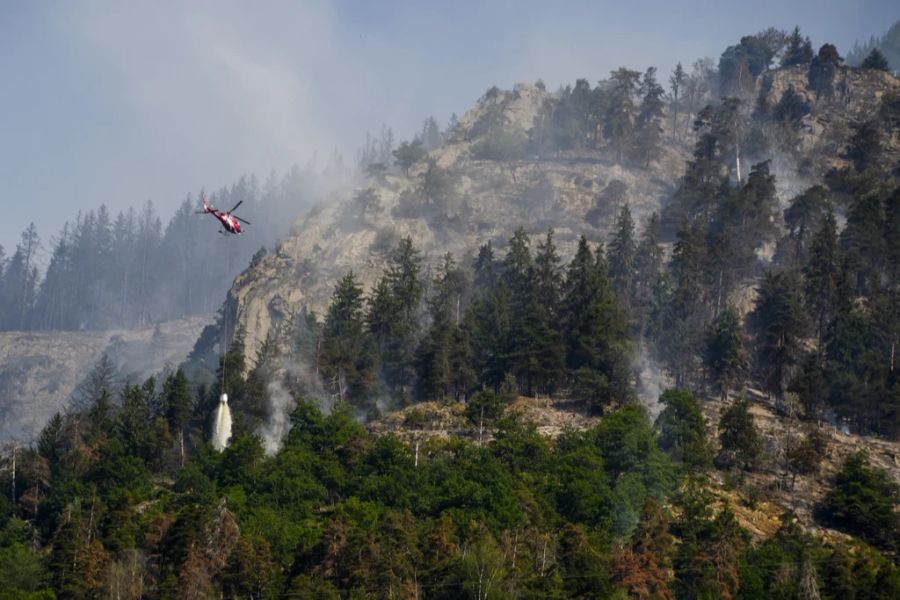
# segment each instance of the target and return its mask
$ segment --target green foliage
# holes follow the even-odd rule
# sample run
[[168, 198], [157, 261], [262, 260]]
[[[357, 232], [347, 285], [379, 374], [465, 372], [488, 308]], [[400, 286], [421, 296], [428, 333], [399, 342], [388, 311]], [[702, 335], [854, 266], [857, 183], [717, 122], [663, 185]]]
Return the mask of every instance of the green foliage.
[[872, 69], [884, 71], [890, 71], [888, 61], [888, 60], [877, 47], [872, 49], [860, 65], [861, 68], [866, 69]]
[[712, 331], [708, 336], [704, 356], [704, 360], [714, 385], [723, 398], [727, 398], [729, 391], [739, 386], [743, 377], [747, 374], [749, 363], [743, 347], [743, 332], [740, 320], [735, 307], [729, 306], [718, 317]]
[[838, 67], [843, 60], [839, 55], [834, 45], [825, 43], [819, 50], [818, 53], [811, 61], [808, 73], [809, 86], [811, 90], [815, 91], [817, 98], [821, 97], [830, 98], [834, 95], [833, 81]]
[[900, 537], [900, 519], [895, 509], [900, 499], [900, 486], [893, 482], [885, 471], [871, 465], [865, 453], [857, 453], [847, 458], [840, 472], [836, 475], [832, 489], [817, 508], [817, 517], [827, 524], [843, 529], [868, 541], [878, 547], [891, 552], [896, 551]]
[[811, 43], [808, 37], [804, 38], [801, 36], [799, 26], [795, 27], [788, 40], [788, 44], [780, 63], [782, 67], [788, 67], [796, 65], [804, 65], [810, 63], [813, 58], [813, 52]]
[[749, 411], [751, 402], [747, 399], [735, 399], [723, 413], [719, 425], [721, 449], [716, 462], [725, 466], [739, 465], [745, 470], [750, 469], [756, 465], [762, 453], [762, 441], [752, 415]]
[[474, 394], [468, 401], [466, 405], [465, 414], [468, 420], [475, 425], [488, 424], [492, 423], [501, 417], [506, 405], [504, 398], [491, 390], [486, 390]]
[[767, 273], [758, 291], [756, 306], [750, 318], [757, 337], [758, 369], [762, 374], [767, 390], [780, 399], [789, 380], [794, 367], [801, 355], [801, 344], [807, 329], [806, 316], [804, 312], [798, 278], [796, 272], [786, 271], [779, 273]]
[[427, 151], [422, 143], [418, 138], [410, 142], [402, 142], [397, 149], [393, 150], [392, 154], [394, 157], [397, 165], [403, 169], [404, 173], [409, 174], [409, 170], [412, 165], [421, 160], [427, 155]]
[[375, 358], [373, 350], [373, 343], [365, 328], [363, 305], [362, 290], [351, 271], [336, 285], [323, 327], [321, 347], [319, 357], [324, 379], [341, 398], [360, 402], [366, 410], [371, 410], [371, 405], [363, 403], [375, 385]]
[[711, 465], [711, 451], [707, 439], [707, 423], [697, 400], [689, 392], [675, 389], [668, 389], [660, 397], [660, 401], [665, 407], [656, 420], [656, 427], [659, 432], [659, 447], [670, 454], [673, 459], [691, 467], [703, 469]]

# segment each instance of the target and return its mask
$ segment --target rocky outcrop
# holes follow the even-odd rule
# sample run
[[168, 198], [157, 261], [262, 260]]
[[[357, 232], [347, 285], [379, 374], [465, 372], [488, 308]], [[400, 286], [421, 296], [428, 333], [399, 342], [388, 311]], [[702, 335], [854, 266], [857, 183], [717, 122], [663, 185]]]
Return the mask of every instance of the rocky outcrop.
[[[407, 175], [378, 175], [361, 182], [356, 192], [370, 187], [379, 197], [379, 207], [362, 212], [351, 194], [323, 203], [298, 217], [290, 234], [273, 253], [236, 278], [230, 293], [237, 323], [244, 327], [247, 356], [252, 358], [267, 336], [303, 305], [323, 315], [337, 280], [352, 269], [368, 289], [382, 272], [391, 249], [401, 237], [410, 236], [429, 265], [450, 251], [458, 261], [468, 259], [466, 254], [489, 240], [501, 251], [516, 228], [522, 225], [534, 238], [552, 227], [563, 258], [573, 253], [579, 235], [584, 234], [592, 241], [608, 241], [610, 227], [621, 203], [628, 202], [639, 226], [673, 191], [687, 156], [685, 147], [666, 146], [662, 158], [646, 170], [618, 165], [593, 152], [573, 153], [547, 159], [479, 160], [472, 157], [473, 146], [492, 130], [523, 131], [530, 128], [550, 93], [536, 86], [520, 85], [512, 91], [491, 90], [474, 108], [465, 114], [447, 142], [428, 157], [453, 178], [453, 189], [439, 208], [433, 207], [420, 189], [429, 161], [417, 162]], [[591, 225], [584, 216], [594, 208], [596, 217]], [[421, 215], [408, 207], [422, 206]]]
[[105, 352], [113, 361], [120, 376], [137, 380], [158, 372], [168, 365], [177, 365], [185, 358], [205, 325], [211, 321], [211, 317], [194, 317], [137, 330], [94, 332], [0, 332], [0, 444], [13, 439], [27, 442], [35, 438], [53, 413], [65, 409], [73, 391]]
[[[770, 111], [775, 110], [788, 91], [792, 91], [808, 107], [809, 112], [800, 120], [793, 150], [798, 157], [805, 158], [811, 165], [813, 177], [821, 177], [829, 168], [845, 166], [847, 162], [840, 157], [851, 137], [853, 124], [878, 118], [883, 99], [887, 96], [900, 94], [900, 78], [881, 70], [852, 68], [843, 66], [836, 69], [830, 91], [817, 91], [810, 85], [808, 65], [798, 65], [767, 72], [760, 76], [757, 87], [758, 94], [757, 109], [763, 106]], [[884, 146], [884, 157], [890, 163], [895, 163], [900, 156], [900, 140], [890, 139]]]
[[[553, 226], [561, 255], [567, 259], [582, 233], [595, 242], [608, 242], [617, 209], [628, 202], [638, 227], [672, 195], [689, 157], [692, 139], [672, 144], [670, 134], [664, 131], [661, 155], [646, 168], [618, 165], [603, 151], [571, 151], [540, 159], [479, 160], [477, 144], [496, 132], [528, 132], [546, 113], [545, 108], [555, 95], [536, 85], [518, 85], [512, 90], [490, 89], [462, 119], [444, 144], [404, 174], [377, 174], [360, 183], [356, 191], [327, 201], [301, 215], [276, 252], [237, 277], [230, 292], [231, 317], [244, 328], [247, 355], [252, 358], [265, 339], [304, 305], [322, 316], [337, 280], [352, 269], [367, 288], [384, 269], [388, 254], [398, 239], [409, 235], [430, 265], [449, 252], [458, 260], [468, 260], [466, 255], [490, 239], [500, 252], [515, 229], [522, 225], [534, 238]], [[877, 116], [884, 95], [900, 92], [900, 80], [885, 72], [838, 67], [830, 96], [811, 91], [806, 65], [765, 72], [756, 83], [757, 107], [772, 111], [791, 88], [809, 105], [809, 111], [794, 128], [788, 142], [778, 141], [779, 131], [766, 133], [774, 141], [752, 160], [772, 158], [782, 204], [820, 179], [829, 168], [846, 164], [841, 157], [851, 136], [853, 123]], [[437, 202], [422, 186], [432, 163], [449, 175], [453, 189]], [[378, 197], [375, 203], [354, 202], [354, 195], [368, 188]], [[900, 144], [887, 144], [886, 156], [900, 155]], [[747, 112], [755, 103], [748, 98]]]

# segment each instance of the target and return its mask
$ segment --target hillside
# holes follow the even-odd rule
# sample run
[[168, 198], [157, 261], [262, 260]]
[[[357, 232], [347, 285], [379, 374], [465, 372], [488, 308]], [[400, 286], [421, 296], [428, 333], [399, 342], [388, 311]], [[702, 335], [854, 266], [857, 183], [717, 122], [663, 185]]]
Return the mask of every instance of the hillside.
[[[628, 203], [639, 230], [652, 213], [668, 205], [682, 175], [695, 137], [688, 131], [678, 142], [673, 141], [670, 120], [664, 119], [659, 158], [646, 167], [617, 163], [608, 151], [581, 149], [513, 159], [487, 160], [474, 158], [475, 148], [497, 130], [526, 132], [540, 122], [544, 102], [558, 100], [558, 95], [524, 83], [513, 90], [487, 94], [463, 116], [444, 144], [430, 153], [428, 159], [446, 171], [449, 182], [440, 199], [431, 198], [423, 189], [431, 162], [421, 159], [405, 173], [376, 174], [360, 184], [355, 195], [332, 199], [301, 214], [275, 252], [236, 278], [230, 292], [237, 322], [245, 328], [248, 356], [253, 356], [269, 333], [276, 334], [287, 315], [305, 306], [323, 315], [336, 281], [351, 268], [367, 289], [374, 283], [397, 239], [410, 236], [432, 266], [447, 252], [464, 261], [480, 245], [490, 241], [501, 250], [517, 226], [536, 236], [553, 227], [562, 257], [572, 256], [578, 236], [585, 235], [589, 241], [609, 242], [617, 209]], [[799, 93], [808, 106], [786, 147], [768, 146], [750, 153], [747, 162], [772, 158], [780, 206], [785, 209], [791, 196], [821, 180], [828, 169], [848, 163], [842, 156], [852, 133], [851, 124], [878, 113], [881, 99], [900, 90], [900, 79], [886, 72], [841, 68], [835, 79], [835, 97], [820, 97], [808, 89], [805, 65], [769, 71], [759, 77], [746, 103], [777, 107], [788, 89]], [[887, 164], [900, 157], [900, 133], [883, 148]], [[358, 198], [365, 189], [373, 192], [378, 201], [363, 208]], [[592, 225], [585, 216], [594, 208]]]
[[110, 357], [117, 369], [118, 378], [140, 380], [183, 361], [205, 325], [210, 321], [210, 317], [193, 317], [141, 329], [94, 332], [0, 332], [0, 443], [15, 439], [21, 441], [33, 441], [52, 415], [67, 410], [71, 394], [104, 354]]

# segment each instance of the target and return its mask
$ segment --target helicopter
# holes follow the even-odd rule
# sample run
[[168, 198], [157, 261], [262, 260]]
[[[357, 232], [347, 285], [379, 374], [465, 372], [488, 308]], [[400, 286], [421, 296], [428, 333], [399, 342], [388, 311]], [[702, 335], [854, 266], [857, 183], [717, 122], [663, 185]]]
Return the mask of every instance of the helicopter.
[[230, 211], [220, 211], [213, 206], [207, 203], [205, 193], [201, 191], [202, 210], [196, 212], [199, 214], [212, 214], [221, 222], [223, 229], [220, 233], [229, 233], [237, 235], [242, 234], [242, 228], [240, 222], [250, 226], [251, 223], [233, 214], [236, 209], [242, 204], [243, 200], [239, 201]]

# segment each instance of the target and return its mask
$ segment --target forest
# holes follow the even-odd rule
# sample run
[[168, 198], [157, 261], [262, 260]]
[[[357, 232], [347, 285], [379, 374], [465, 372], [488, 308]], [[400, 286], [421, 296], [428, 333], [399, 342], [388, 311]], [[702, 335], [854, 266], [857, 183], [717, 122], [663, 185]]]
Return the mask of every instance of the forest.
[[[487, 128], [472, 151], [481, 160], [549, 159], [567, 152], [598, 151], [608, 160], [640, 168], [656, 160], [669, 137], [690, 140], [692, 151], [671, 200], [639, 229], [626, 202], [611, 215], [584, 214], [614, 220], [611, 237], [599, 243], [581, 235], [571, 259], [562, 259], [552, 227], [535, 237], [521, 225], [500, 250], [489, 239], [466, 254], [427, 264], [412, 237], [402, 237], [388, 249], [385, 269], [368, 290], [351, 270], [336, 283], [326, 311], [298, 310], [250, 357], [238, 328], [217, 264], [251, 259], [259, 237], [223, 256], [216, 239], [192, 234], [194, 203], [188, 198], [164, 232], [151, 206], [112, 219], [104, 208], [82, 216], [56, 238], [46, 274], [40, 282], [32, 263], [38, 235], [31, 228], [2, 270], [0, 324], [13, 330], [124, 327], [220, 309], [187, 361], [143, 382], [122, 381], [107, 357], [88, 374], [69, 411], [54, 416], [33, 444], [7, 453], [0, 485], [0, 600], [67, 598], [835, 598], [900, 598], [900, 485], [862, 450], [845, 456], [806, 524], [786, 508], [773, 535], [760, 540], [741, 525], [737, 509], [763, 503], [749, 477], [770, 474], [782, 490], [822, 472], [831, 427], [896, 443], [900, 434], [900, 377], [895, 358], [900, 331], [900, 187], [892, 146], [900, 130], [900, 97], [884, 95], [877, 115], [855, 124], [840, 158], [821, 180], [780, 205], [770, 155], [791, 156], [811, 174], [795, 142], [809, 104], [790, 91], [773, 107], [746, 95], [772, 67], [802, 70], [815, 94], [838, 98], [838, 69], [888, 71], [887, 60], [875, 47], [859, 67], [846, 67], [834, 46], [825, 43], [816, 54], [797, 28], [792, 33], [767, 30], [726, 49], [718, 63], [700, 62], [689, 76], [678, 65], [665, 92], [654, 70], [618, 69], [594, 88], [584, 79], [559, 91], [527, 133]], [[438, 435], [412, 445], [394, 433], [374, 435], [365, 425], [386, 412], [427, 401], [463, 405], [466, 419], [489, 432], [488, 439]], [[407, 173], [445, 138], [431, 119], [415, 139], [397, 145], [367, 141], [358, 162], [374, 178], [388, 171]], [[510, 407], [518, 397], [570, 397], [598, 423], [551, 438]], [[209, 197], [228, 206], [243, 198], [285, 206], [314, 184], [296, 172], [279, 184], [243, 181]], [[419, 195], [403, 198], [398, 210], [438, 216], [452, 198], [453, 174], [432, 163], [422, 170]], [[655, 420], [640, 399], [639, 357], [657, 362], [670, 379]], [[292, 396], [285, 435], [276, 451], [267, 451], [260, 433], [271, 416], [271, 389], [277, 383]], [[797, 429], [785, 447], [774, 447], [753, 420], [753, 402], [763, 402]], [[230, 444], [221, 454], [210, 446], [210, 416], [226, 391], [234, 420]], [[229, 341], [211, 378], [198, 376], [219, 335]], [[350, 202], [362, 216], [380, 200], [373, 188], [362, 188]], [[721, 419], [713, 427], [704, 408], [721, 402]], [[742, 288], [755, 291], [745, 306], [732, 302]], [[211, 266], [199, 278], [191, 261]], [[260, 230], [282, 235], [274, 221]]]
[[21, 241], [9, 257], [0, 245], [0, 330], [97, 330], [139, 328], [191, 315], [215, 314], [236, 273], [274, 248], [276, 241], [287, 234], [290, 222], [283, 214], [295, 215], [321, 197], [343, 186], [348, 174], [339, 157], [335, 157], [321, 170], [312, 162], [303, 169], [296, 167], [280, 178], [274, 172], [262, 183], [252, 175], [208, 194], [210, 202], [224, 211], [242, 201], [243, 209], [253, 214], [253, 223], [240, 238], [226, 239], [222, 236], [204, 234], [217, 231], [213, 219], [195, 214], [200, 208], [199, 192], [195, 198], [188, 194], [165, 227], [152, 201], [112, 214], [105, 205], [78, 215], [45, 244], [33, 223], [21, 234]]

